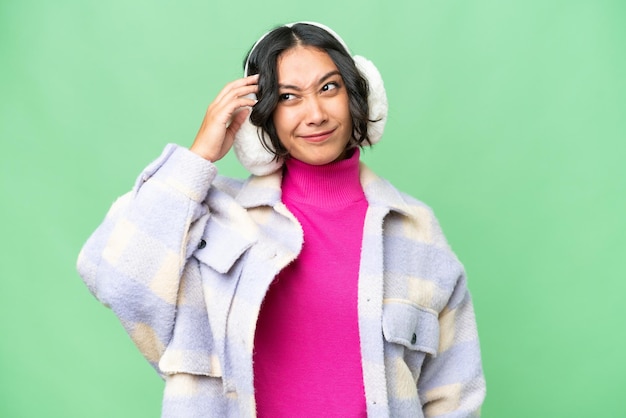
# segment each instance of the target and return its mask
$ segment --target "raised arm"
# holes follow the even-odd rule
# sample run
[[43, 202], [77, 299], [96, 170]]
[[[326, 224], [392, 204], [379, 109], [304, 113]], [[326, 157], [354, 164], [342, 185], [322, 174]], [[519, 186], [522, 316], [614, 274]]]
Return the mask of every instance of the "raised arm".
[[156, 367], [171, 338], [176, 318], [182, 276], [190, 257], [198, 246], [210, 213], [204, 200], [218, 171], [212, 163], [222, 158], [232, 146], [235, 134], [256, 101], [247, 96], [257, 92], [257, 75], [229, 82], [209, 106], [194, 142], [190, 150], [169, 144], [161, 156], [141, 173], [132, 191], [121, 197], [114, 203], [102, 223], [85, 244], [78, 258], [77, 269], [92, 293], [104, 304], [113, 310], [145, 357]]

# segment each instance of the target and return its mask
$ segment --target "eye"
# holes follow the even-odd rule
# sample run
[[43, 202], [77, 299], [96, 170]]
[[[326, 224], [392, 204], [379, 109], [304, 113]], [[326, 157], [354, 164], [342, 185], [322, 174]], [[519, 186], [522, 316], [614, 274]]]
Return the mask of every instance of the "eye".
[[296, 97], [296, 96], [290, 93], [284, 93], [279, 95], [279, 101], [290, 101], [295, 99]]
[[321, 91], [324, 92], [325, 92], [337, 89], [340, 87], [338, 82], [333, 81], [328, 83], [327, 83], [322, 87]]

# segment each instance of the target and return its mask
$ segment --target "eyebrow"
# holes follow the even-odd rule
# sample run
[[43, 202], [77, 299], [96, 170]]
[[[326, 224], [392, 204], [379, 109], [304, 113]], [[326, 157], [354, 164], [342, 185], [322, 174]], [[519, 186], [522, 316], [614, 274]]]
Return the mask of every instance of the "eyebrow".
[[[335, 75], [341, 75], [339, 71], [337, 70], [333, 70], [320, 78], [317, 83], [320, 84], [327, 80], [329, 78]], [[282, 84], [279, 83], [278, 88], [281, 89], [288, 89], [293, 90], [300, 91], [303, 90], [299, 87], [294, 85]]]

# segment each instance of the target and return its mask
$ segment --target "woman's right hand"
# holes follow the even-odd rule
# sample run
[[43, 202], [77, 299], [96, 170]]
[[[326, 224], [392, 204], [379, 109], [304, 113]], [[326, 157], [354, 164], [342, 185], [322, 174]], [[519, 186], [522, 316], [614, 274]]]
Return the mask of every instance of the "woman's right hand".
[[195, 153], [212, 162], [218, 161], [225, 156], [232, 146], [236, 133], [250, 112], [250, 107], [256, 104], [256, 100], [247, 95], [258, 93], [258, 74], [235, 80], [227, 84], [208, 107], [203, 121], [190, 150]]

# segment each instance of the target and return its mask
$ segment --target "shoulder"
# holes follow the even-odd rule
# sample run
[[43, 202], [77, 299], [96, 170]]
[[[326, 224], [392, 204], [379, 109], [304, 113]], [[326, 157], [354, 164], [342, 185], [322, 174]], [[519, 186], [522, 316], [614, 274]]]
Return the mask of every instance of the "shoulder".
[[213, 186], [217, 189], [226, 194], [232, 197], [234, 197], [239, 193], [243, 186], [245, 182], [245, 180], [224, 176], [218, 175], [213, 182]]
[[437, 229], [440, 233], [439, 223], [432, 208], [424, 202], [409, 194], [398, 189], [385, 178], [380, 176], [364, 164], [361, 164], [361, 181], [364, 191], [371, 206], [381, 206], [389, 209], [393, 219], [397, 218], [408, 225], [422, 229], [428, 226]]
[[376, 174], [363, 164], [362, 169], [362, 183], [370, 204], [388, 207], [390, 212], [385, 221], [384, 230], [395, 236], [400, 236], [407, 240], [439, 250], [448, 255], [451, 259], [456, 259], [446, 238], [433, 208], [421, 200], [397, 188], [384, 178]]

